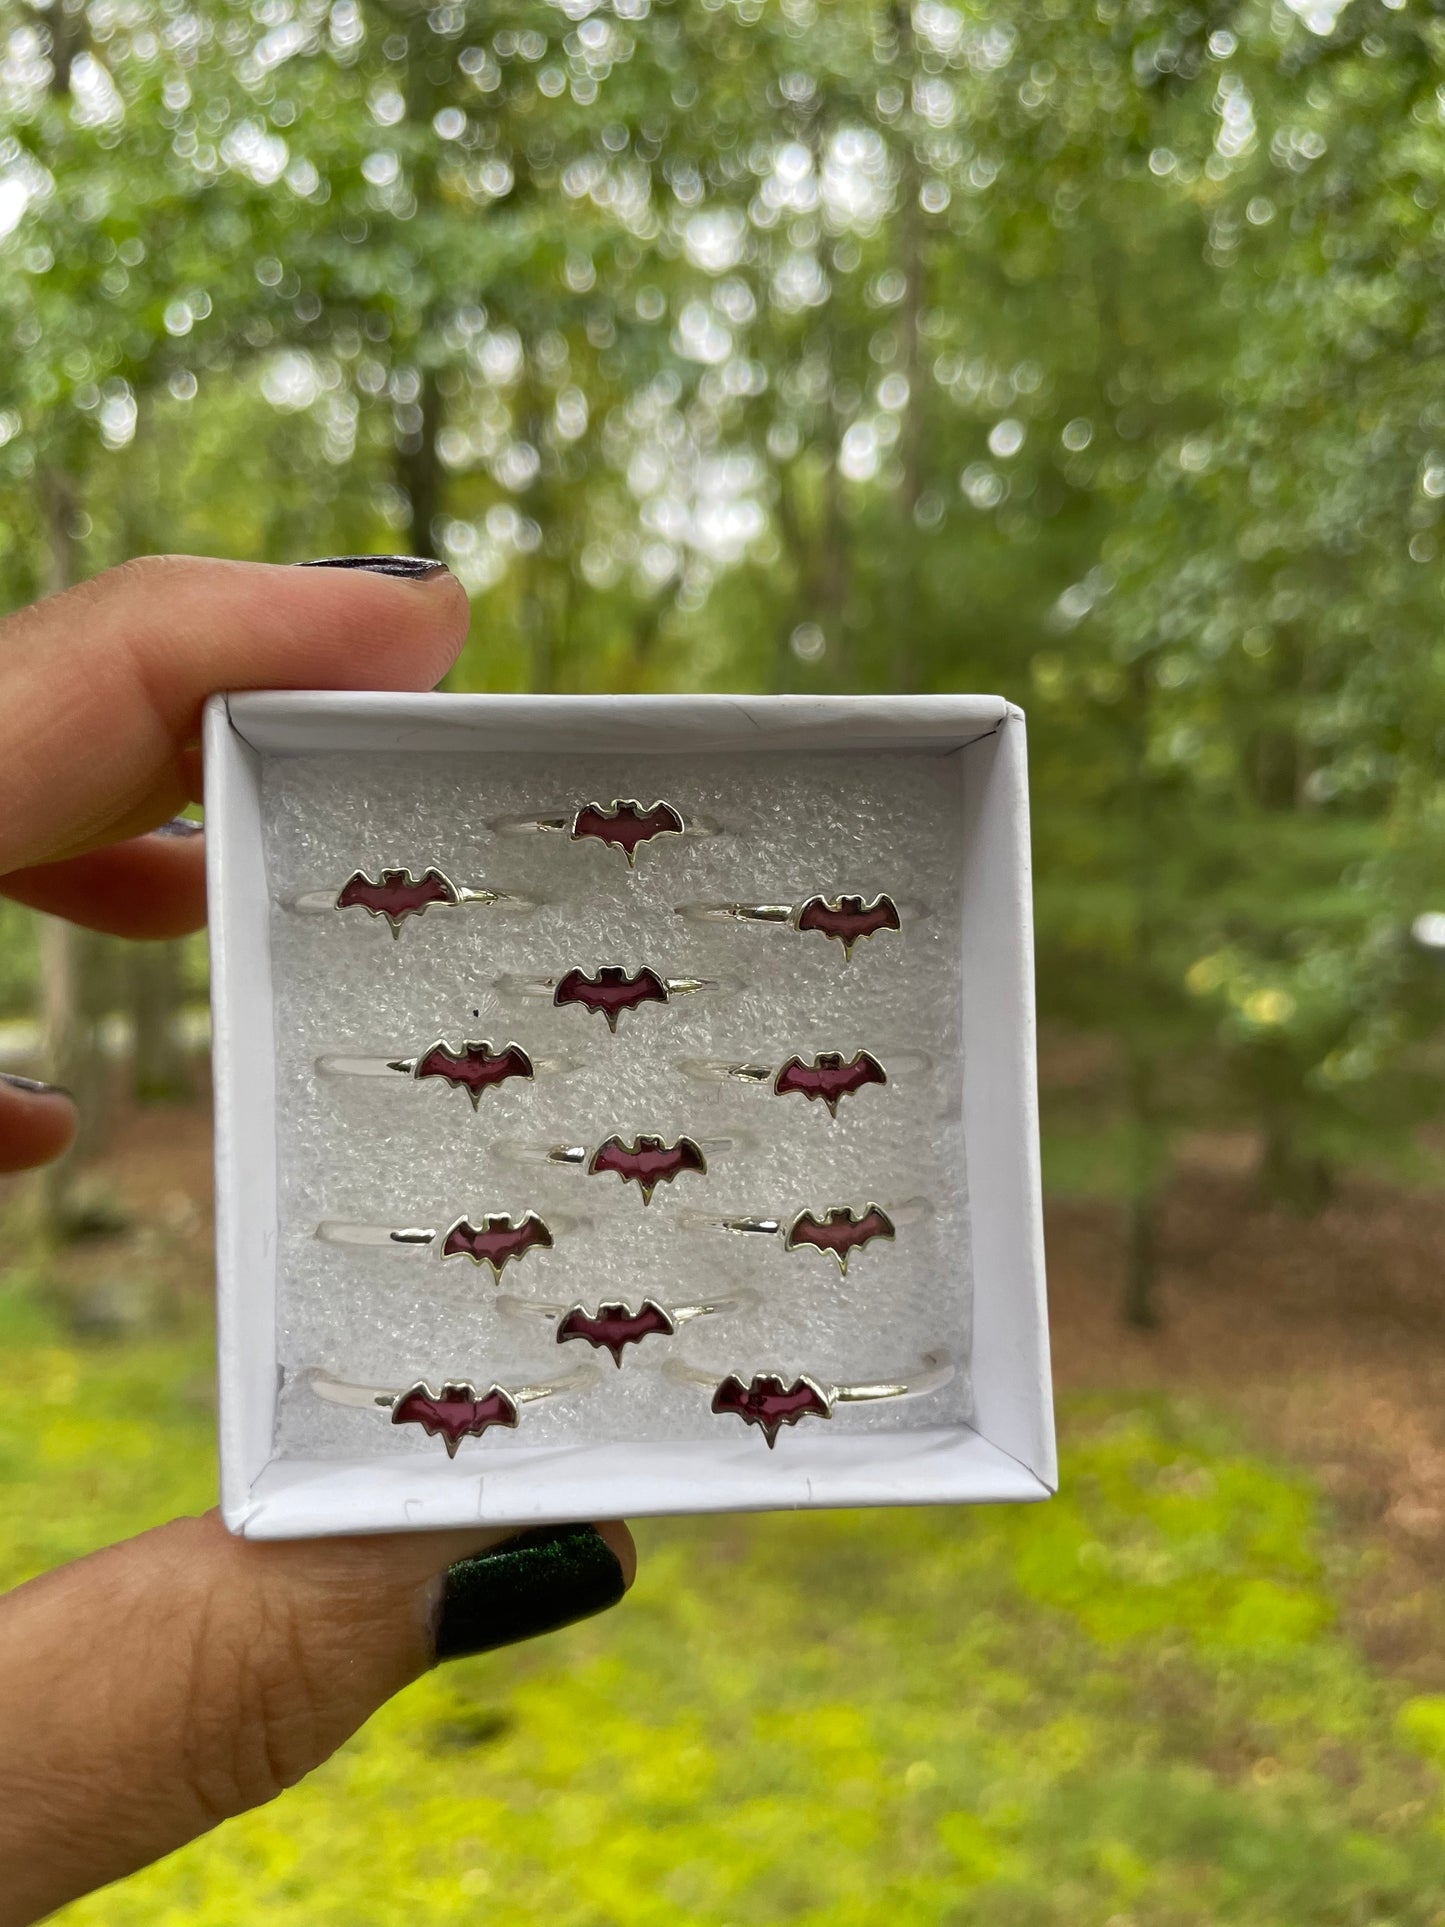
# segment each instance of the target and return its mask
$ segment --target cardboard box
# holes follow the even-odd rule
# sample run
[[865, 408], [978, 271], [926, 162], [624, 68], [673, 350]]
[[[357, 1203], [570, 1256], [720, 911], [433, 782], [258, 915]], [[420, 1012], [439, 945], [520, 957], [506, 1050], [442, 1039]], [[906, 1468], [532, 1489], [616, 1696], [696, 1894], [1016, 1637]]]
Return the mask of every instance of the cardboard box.
[[[1056, 1474], [1044, 1292], [1036, 1091], [1025, 725], [1022, 712], [999, 697], [558, 697], [269, 692], [212, 698], [205, 717], [206, 818], [211, 911], [222, 1506], [229, 1529], [255, 1538], [716, 1511], [1040, 1499], [1052, 1493]], [[971, 1333], [960, 1333], [973, 1383], [970, 1423], [851, 1433], [844, 1424], [797, 1426], [769, 1453], [753, 1429], [730, 1426], [668, 1446], [612, 1438], [528, 1445], [526, 1432], [489, 1435], [450, 1460], [443, 1452], [307, 1459], [277, 1452], [279, 1185], [271, 886], [263, 841], [263, 772], [269, 759], [354, 754], [537, 756], [549, 771], [538, 797], [569, 754], [636, 759], [641, 796], [649, 758], [838, 752], [948, 758], [958, 781], [957, 857], [962, 867], [962, 1127], [968, 1172], [967, 1244], [973, 1282]]]

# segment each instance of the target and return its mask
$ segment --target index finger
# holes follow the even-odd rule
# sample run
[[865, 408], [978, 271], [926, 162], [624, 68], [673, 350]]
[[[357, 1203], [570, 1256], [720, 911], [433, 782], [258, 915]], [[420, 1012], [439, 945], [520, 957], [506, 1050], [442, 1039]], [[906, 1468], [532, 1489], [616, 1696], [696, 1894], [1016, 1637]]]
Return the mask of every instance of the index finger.
[[453, 662], [465, 639], [470, 614], [464, 590], [440, 563], [430, 574], [400, 578], [360, 569], [301, 568], [181, 557], [139, 558], [0, 623], [0, 873], [93, 849], [156, 826], [187, 802], [201, 706], [213, 691], [257, 687], [416, 690], [432, 688]]

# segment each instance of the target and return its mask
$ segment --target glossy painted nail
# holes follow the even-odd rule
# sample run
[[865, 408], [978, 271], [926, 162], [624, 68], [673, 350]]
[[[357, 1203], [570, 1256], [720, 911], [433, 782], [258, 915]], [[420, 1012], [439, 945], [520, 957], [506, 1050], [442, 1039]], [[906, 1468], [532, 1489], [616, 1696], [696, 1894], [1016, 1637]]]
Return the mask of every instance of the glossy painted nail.
[[204, 827], [201, 822], [183, 815], [178, 815], [154, 829], [150, 834], [164, 837], [185, 839], [204, 834]]
[[622, 1567], [604, 1538], [590, 1524], [540, 1528], [522, 1534], [488, 1553], [454, 1564], [445, 1575], [435, 1645], [437, 1661], [485, 1652], [570, 1625], [616, 1605], [626, 1591]]
[[422, 581], [449, 572], [446, 564], [434, 559], [391, 555], [359, 555], [317, 559], [299, 564], [305, 567], [321, 567], [367, 571], [399, 579]]
[[65, 1088], [13, 1073], [0, 1072], [0, 1081], [18, 1091], [28, 1094], [48, 1096], [58, 1095], [68, 1098], [72, 1098], [72, 1093]]

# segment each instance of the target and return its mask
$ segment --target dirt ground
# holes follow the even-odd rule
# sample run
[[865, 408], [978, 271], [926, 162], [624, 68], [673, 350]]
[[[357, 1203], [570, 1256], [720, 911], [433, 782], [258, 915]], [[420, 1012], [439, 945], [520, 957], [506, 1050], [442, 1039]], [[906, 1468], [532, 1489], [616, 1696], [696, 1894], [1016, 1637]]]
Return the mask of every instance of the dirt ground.
[[[1253, 1190], [1251, 1145], [1217, 1138], [1186, 1145], [1165, 1211], [1159, 1329], [1137, 1333], [1118, 1321], [1121, 1214], [1108, 1203], [1054, 1203], [1046, 1214], [1055, 1375], [1061, 1390], [1191, 1393], [1242, 1418], [1256, 1444], [1307, 1466], [1323, 1484], [1354, 1551], [1346, 1593], [1350, 1626], [1376, 1662], [1422, 1690], [1445, 1690], [1445, 1199], [1352, 1180], [1320, 1217], [1307, 1220], [1260, 1206]], [[77, 1243], [59, 1258], [60, 1280], [85, 1320], [147, 1318], [155, 1294], [207, 1290], [210, 1278], [210, 1120], [204, 1105], [136, 1112], [119, 1120], [111, 1152], [86, 1176], [86, 1188], [132, 1213], [129, 1230]]]

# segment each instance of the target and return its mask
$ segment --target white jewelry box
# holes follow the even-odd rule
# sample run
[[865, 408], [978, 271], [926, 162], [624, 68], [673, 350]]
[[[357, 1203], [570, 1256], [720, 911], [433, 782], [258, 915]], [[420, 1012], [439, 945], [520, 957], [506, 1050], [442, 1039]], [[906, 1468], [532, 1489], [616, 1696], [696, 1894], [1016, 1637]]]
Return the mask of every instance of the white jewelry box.
[[[998, 697], [524, 697], [297, 692], [218, 696], [206, 708], [204, 758], [211, 908], [222, 1511], [230, 1530], [260, 1539], [473, 1524], [533, 1525], [588, 1517], [1044, 1498], [1057, 1482], [1046, 1328], [1034, 1051], [1026, 744], [1022, 711]], [[597, 1179], [547, 1173], [548, 1196], [564, 1214], [581, 1210], [596, 1229], [584, 1253], [606, 1266], [638, 1267], [633, 1296], [696, 1300], [698, 1273], [763, 1283], [775, 1323], [757, 1369], [785, 1366], [829, 1381], [899, 1379], [918, 1367], [886, 1350], [898, 1330], [929, 1324], [960, 1368], [941, 1423], [931, 1404], [847, 1408], [832, 1422], [785, 1429], [775, 1451], [754, 1428], [708, 1414], [706, 1393], [688, 1396], [658, 1371], [652, 1351], [694, 1361], [700, 1349], [719, 1374], [748, 1348], [708, 1319], [634, 1352], [556, 1418], [466, 1440], [454, 1458], [436, 1441], [385, 1426], [383, 1413], [312, 1420], [298, 1368], [306, 1363], [399, 1388], [427, 1376], [487, 1381], [489, 1358], [442, 1358], [440, 1333], [468, 1334], [467, 1343], [500, 1357], [483, 1274], [461, 1294], [421, 1253], [319, 1254], [312, 1219], [369, 1204], [372, 1216], [412, 1225], [427, 1184], [496, 1183], [496, 1147], [538, 1136], [598, 1136], [597, 1092], [644, 1088], [668, 1119], [713, 1134], [721, 1117], [752, 1145], [745, 1182], [709, 1171], [707, 1198], [663, 1196], [646, 1212]], [[918, 986], [954, 985], [952, 1007], [889, 1012], [894, 1045], [902, 1039], [932, 1065], [927, 1100], [865, 1115], [850, 1100], [847, 1132], [831, 1131], [821, 1106], [733, 1089], [705, 1097], [673, 1089], [668, 1074], [678, 1057], [776, 1058], [765, 999], [791, 998], [794, 1018], [846, 1009], [854, 1040], [904, 967], [888, 961], [891, 932], [864, 946], [865, 960], [841, 968], [834, 946], [791, 930], [735, 926], [705, 935], [708, 959], [733, 964], [744, 989], [702, 1014], [630, 1013], [615, 1038], [582, 1012], [540, 1011], [548, 1046], [599, 1062], [608, 1051], [605, 1086], [579, 1081], [595, 1110], [574, 1134], [561, 1129], [568, 1093], [548, 1092], [548, 1128], [533, 1129], [521, 1098], [476, 1118], [459, 1094], [367, 1082], [344, 1095], [312, 1075], [321, 1046], [427, 1046], [444, 1025], [520, 1031], [540, 1020], [514, 1009], [502, 1018], [490, 956], [528, 955], [534, 968], [609, 962], [581, 940], [592, 927], [672, 944], [668, 967], [698, 942], [697, 929], [667, 924], [668, 898], [802, 899], [812, 892], [887, 887], [897, 868], [935, 877], [933, 913], [916, 947]], [[753, 1214], [838, 1199], [764, 1195], [814, 1164], [860, 1172], [874, 1140], [894, 1170], [938, 1160], [923, 1267], [900, 1252], [861, 1253], [840, 1297], [833, 1278], [795, 1268], [799, 1254], [722, 1250], [683, 1219], [696, 1204]], [[540, 863], [526, 838], [514, 850], [484, 826], [522, 800], [537, 812], [636, 795], [645, 804], [692, 782], [744, 823], [701, 854], [660, 838], [630, 872], [614, 849], [550, 848]], [[508, 888], [540, 866], [550, 903], [531, 938], [466, 907], [409, 921], [394, 943], [382, 921], [351, 912], [296, 922], [298, 884], [338, 889], [352, 869], [437, 863], [457, 882], [501, 872]], [[569, 1295], [530, 1266], [509, 1273], [503, 1290], [540, 1299]], [[855, 1324], [868, 1342], [852, 1370], [798, 1348], [843, 1347]], [[377, 1009], [417, 1008], [382, 1037], [361, 1035], [369, 1000]], [[426, 848], [396, 847], [387, 810], [436, 839]], [[812, 1307], [778, 1355], [793, 1293]], [[879, 870], [861, 877], [857, 855], [877, 832]], [[770, 797], [792, 798], [801, 828], [784, 823]], [[537, 1380], [535, 1348], [513, 1380]]]

